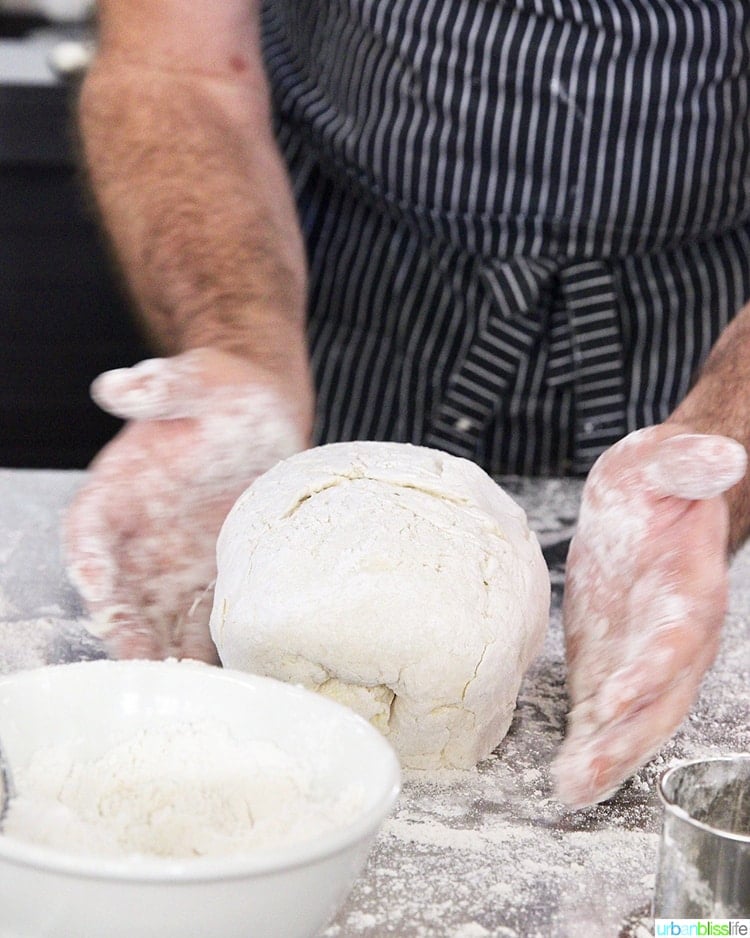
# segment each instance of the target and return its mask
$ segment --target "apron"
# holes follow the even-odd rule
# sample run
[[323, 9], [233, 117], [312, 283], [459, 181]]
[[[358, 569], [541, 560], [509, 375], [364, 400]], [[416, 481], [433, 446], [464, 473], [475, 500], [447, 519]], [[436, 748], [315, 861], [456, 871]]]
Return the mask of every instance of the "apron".
[[742, 0], [268, 0], [264, 7], [264, 52], [272, 88], [279, 141], [294, 183], [310, 264], [309, 340], [319, 400], [316, 440], [389, 439], [432, 445], [475, 460], [492, 474], [584, 474], [603, 450], [632, 429], [662, 421], [682, 398], [719, 333], [750, 295], [750, 5]]

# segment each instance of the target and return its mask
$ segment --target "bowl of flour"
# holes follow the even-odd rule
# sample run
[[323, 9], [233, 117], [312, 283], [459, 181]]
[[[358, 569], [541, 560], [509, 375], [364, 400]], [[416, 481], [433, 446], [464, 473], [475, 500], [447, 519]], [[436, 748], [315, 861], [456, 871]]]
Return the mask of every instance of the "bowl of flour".
[[0, 935], [74, 935], [78, 938], [128, 938], [259, 935], [286, 938], [313, 937], [336, 912], [360, 872], [377, 831], [394, 806], [399, 790], [399, 765], [391, 747], [376, 730], [350, 710], [302, 688], [273, 680], [192, 662], [90, 661], [19, 672], [0, 678], [0, 733], [13, 768], [16, 788], [0, 837]]

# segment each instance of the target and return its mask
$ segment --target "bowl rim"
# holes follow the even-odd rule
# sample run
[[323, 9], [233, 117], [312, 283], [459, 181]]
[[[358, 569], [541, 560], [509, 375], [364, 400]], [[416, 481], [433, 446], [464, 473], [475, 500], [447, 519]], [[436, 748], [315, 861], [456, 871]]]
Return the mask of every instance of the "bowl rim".
[[126, 660], [99, 659], [51, 665], [0, 675], [0, 686], [20, 680], [34, 680], [28, 676], [35, 672], [107, 665], [122, 666], [130, 670], [179, 666], [185, 672], [194, 665], [204, 674], [211, 674], [210, 679], [257, 685], [267, 683], [284, 688], [293, 695], [314, 697], [321, 707], [336, 712], [338, 718], [359, 726], [381, 750], [387, 770], [387, 784], [370, 807], [345, 824], [320, 833], [310, 840], [274, 848], [263, 848], [245, 853], [189, 858], [165, 858], [139, 854], [113, 857], [82, 853], [70, 853], [60, 848], [32, 843], [0, 833], [0, 861], [33, 868], [39, 871], [79, 878], [136, 883], [171, 884], [191, 883], [268, 876], [323, 861], [372, 838], [394, 807], [401, 790], [401, 768], [393, 747], [379, 731], [352, 710], [299, 685], [286, 683], [276, 679], [205, 664], [191, 659], [155, 661], [140, 659]]
[[745, 844], [750, 844], [750, 834], [730, 831], [705, 821], [698, 820], [679, 804], [674, 799], [668, 789], [669, 785], [673, 778], [685, 771], [698, 766], [721, 763], [742, 763], [750, 766], [750, 753], [740, 752], [733, 754], [728, 754], [693, 758], [679, 761], [665, 770], [660, 776], [657, 782], [657, 793], [662, 805], [665, 820], [670, 816], [700, 831], [718, 838], [734, 841]]

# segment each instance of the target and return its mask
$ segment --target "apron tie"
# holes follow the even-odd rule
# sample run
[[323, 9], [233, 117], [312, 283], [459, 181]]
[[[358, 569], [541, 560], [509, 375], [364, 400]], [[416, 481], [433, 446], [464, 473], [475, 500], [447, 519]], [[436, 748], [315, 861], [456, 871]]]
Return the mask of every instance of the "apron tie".
[[510, 393], [520, 366], [535, 356], [544, 356], [546, 385], [571, 388], [574, 399], [575, 426], [571, 470], [583, 473], [597, 455], [625, 434], [625, 388], [617, 295], [610, 265], [595, 260], [561, 264], [552, 260], [519, 258], [508, 261], [483, 261], [478, 273], [483, 288], [476, 311], [475, 331], [434, 412], [429, 444], [472, 459], [486, 426], [498, 411], [503, 397]]

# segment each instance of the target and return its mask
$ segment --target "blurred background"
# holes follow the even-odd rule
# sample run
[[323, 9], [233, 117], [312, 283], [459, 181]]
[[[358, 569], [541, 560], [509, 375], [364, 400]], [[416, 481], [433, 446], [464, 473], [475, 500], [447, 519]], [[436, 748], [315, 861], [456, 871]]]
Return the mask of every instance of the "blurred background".
[[73, 111], [80, 79], [93, 46], [95, 28], [93, 4], [87, 0], [0, 0], [0, 467], [83, 468], [118, 428], [119, 422], [99, 411], [89, 398], [89, 383], [102, 370], [131, 364], [149, 354], [137, 331], [127, 300], [100, 233], [81, 171], [73, 124]]

